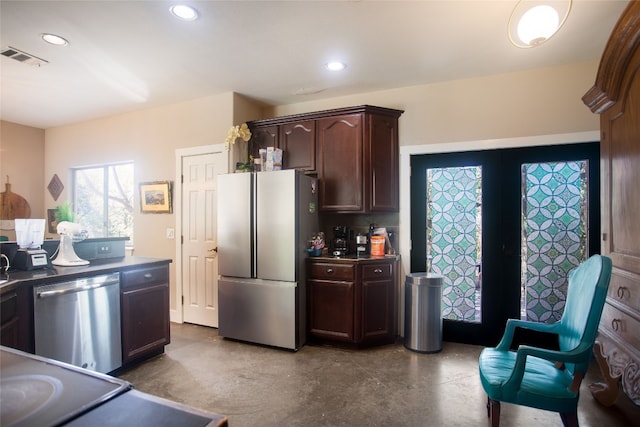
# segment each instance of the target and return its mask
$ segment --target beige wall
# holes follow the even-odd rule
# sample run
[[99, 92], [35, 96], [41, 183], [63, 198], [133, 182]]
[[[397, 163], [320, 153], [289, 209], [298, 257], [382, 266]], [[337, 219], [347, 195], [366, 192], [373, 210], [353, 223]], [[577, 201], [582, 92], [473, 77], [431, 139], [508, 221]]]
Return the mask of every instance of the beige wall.
[[598, 65], [596, 61], [543, 69], [417, 86], [268, 108], [262, 112], [267, 117], [294, 114], [353, 105], [368, 104], [404, 110], [399, 122], [400, 146], [493, 139], [599, 130], [599, 119], [582, 103], [581, 98], [594, 84]]
[[[51, 129], [44, 130], [45, 150], [37, 162], [44, 166], [35, 178], [31, 176], [21, 138], [15, 133], [1, 132], [10, 136], [9, 146], [21, 148], [19, 152], [2, 152], [2, 169], [19, 158], [20, 166], [12, 166], [16, 172], [12, 180], [16, 192], [25, 191], [41, 199], [33, 202], [40, 213], [69, 199], [69, 167], [135, 160], [135, 181], [175, 180], [175, 150], [179, 149], [223, 143], [229, 126], [254, 119], [362, 104], [376, 105], [406, 110], [400, 119], [400, 146], [448, 143], [592, 131], [599, 130], [599, 119], [582, 104], [581, 97], [594, 83], [598, 62], [587, 62], [558, 67], [388, 90], [266, 108], [243, 96], [231, 93], [205, 97], [187, 102], [134, 112]], [[142, 215], [138, 210], [135, 215], [135, 255], [176, 259], [175, 241], [166, 239], [165, 229], [175, 227], [175, 214]], [[66, 187], [56, 203], [45, 189], [53, 174], [58, 174]], [[176, 282], [175, 267], [171, 266], [171, 308], [175, 309]], [[17, 183], [38, 181], [35, 189]], [[42, 134], [42, 130], [32, 130], [35, 135]], [[139, 206], [138, 194], [133, 205]]]
[[[5, 192], [8, 175], [11, 186], [11, 192], [18, 194], [27, 201], [31, 209], [31, 218], [46, 218], [44, 203], [44, 195], [48, 181], [43, 187], [44, 177], [44, 166], [45, 162], [44, 155], [45, 131], [41, 129], [25, 126], [0, 120], [0, 178], [1, 187], [0, 192]], [[1, 226], [0, 235], [7, 236], [9, 240], [15, 240], [15, 230], [1, 229], [10, 227]]]
[[[70, 181], [69, 168], [110, 162], [135, 161], [135, 182], [171, 180], [175, 182], [180, 180], [175, 175], [175, 153], [177, 149], [223, 143], [228, 129], [235, 122], [234, 115], [257, 114], [258, 107], [253, 107], [234, 93], [205, 97], [187, 102], [129, 113], [46, 130], [45, 181], [57, 173], [65, 185], [65, 190], [56, 203], [47, 193], [44, 204], [50, 208], [69, 198]], [[176, 228], [175, 214], [141, 214], [139, 196], [136, 188], [134, 203], [134, 255], [175, 259], [175, 241], [166, 238], [166, 228]], [[171, 264], [171, 308], [175, 309], [175, 265]], [[240, 107], [233, 107], [237, 99]]]

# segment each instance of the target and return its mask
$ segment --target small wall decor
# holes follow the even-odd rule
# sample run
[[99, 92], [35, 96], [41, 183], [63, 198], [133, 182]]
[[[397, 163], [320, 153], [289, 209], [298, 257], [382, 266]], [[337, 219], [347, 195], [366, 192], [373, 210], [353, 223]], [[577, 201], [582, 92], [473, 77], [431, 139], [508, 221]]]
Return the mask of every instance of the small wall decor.
[[56, 202], [58, 198], [62, 192], [64, 188], [64, 186], [56, 173], [54, 175], [51, 180], [47, 187], [50, 193], [54, 200]]
[[156, 181], [154, 182], [146, 182], [140, 183], [140, 193], [141, 213], [172, 213], [172, 181]]

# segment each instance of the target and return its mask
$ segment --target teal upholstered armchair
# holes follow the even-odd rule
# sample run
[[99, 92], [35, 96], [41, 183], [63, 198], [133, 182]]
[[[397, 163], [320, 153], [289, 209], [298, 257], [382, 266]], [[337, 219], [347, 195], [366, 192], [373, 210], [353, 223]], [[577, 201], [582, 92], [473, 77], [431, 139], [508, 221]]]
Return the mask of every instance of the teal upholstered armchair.
[[[547, 324], [509, 319], [503, 336], [496, 348], [484, 348], [479, 359], [479, 371], [482, 385], [488, 396], [488, 414], [494, 427], [499, 426], [500, 402], [504, 402], [558, 412], [565, 426], [578, 426], [577, 410], [580, 384], [588, 367], [611, 276], [611, 259], [595, 254], [570, 273], [565, 309], [560, 321], [554, 324]], [[520, 345], [516, 351], [509, 350], [516, 327], [557, 334], [560, 350], [551, 350], [524, 345]]]

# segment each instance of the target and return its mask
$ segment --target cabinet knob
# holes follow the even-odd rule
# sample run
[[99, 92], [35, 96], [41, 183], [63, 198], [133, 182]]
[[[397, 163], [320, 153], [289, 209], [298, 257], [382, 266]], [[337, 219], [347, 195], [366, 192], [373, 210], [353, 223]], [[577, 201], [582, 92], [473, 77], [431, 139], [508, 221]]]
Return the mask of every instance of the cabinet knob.
[[619, 286], [617, 290], [617, 294], [618, 298], [623, 299], [625, 295], [627, 288], [623, 286]]
[[613, 319], [611, 323], [613, 331], [619, 331], [621, 328], [622, 324], [622, 320], [620, 319]]
[[150, 273], [146, 273], [145, 275], [144, 273], [144, 278], [147, 279], [152, 279], [153, 277], [154, 276]]
[[331, 268], [327, 268], [326, 273], [331, 274], [335, 271]]

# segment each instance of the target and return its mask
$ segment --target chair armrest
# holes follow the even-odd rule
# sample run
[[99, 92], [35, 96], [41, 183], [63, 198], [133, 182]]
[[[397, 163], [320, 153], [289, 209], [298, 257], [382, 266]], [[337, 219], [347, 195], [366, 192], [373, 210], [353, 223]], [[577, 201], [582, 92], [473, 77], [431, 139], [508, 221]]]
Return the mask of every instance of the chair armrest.
[[533, 356], [554, 362], [573, 363], [584, 363], [585, 358], [589, 358], [592, 350], [592, 346], [585, 344], [581, 344], [573, 350], [567, 351], [550, 350], [526, 345], [519, 346], [516, 353], [516, 361], [511, 376], [505, 383], [504, 388], [516, 393], [519, 388], [525, 372], [526, 360], [528, 356]]
[[513, 340], [513, 336], [516, 328], [519, 327], [539, 332], [556, 333], [559, 328], [560, 323], [549, 324], [527, 321], [516, 319], [508, 319], [503, 336], [501, 340], [496, 347], [497, 350], [504, 351], [508, 351]]

